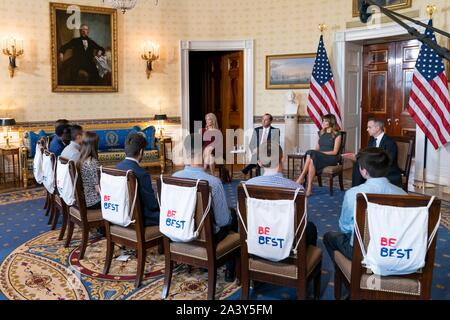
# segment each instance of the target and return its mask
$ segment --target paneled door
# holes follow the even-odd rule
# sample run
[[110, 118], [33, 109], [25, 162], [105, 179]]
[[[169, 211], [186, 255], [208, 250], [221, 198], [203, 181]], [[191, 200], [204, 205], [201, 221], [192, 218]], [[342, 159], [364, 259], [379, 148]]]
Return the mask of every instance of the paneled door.
[[363, 52], [364, 57], [363, 78], [362, 116], [361, 147], [367, 146], [369, 137], [366, 130], [367, 124], [367, 120], [372, 117], [385, 120], [386, 133], [392, 136], [409, 135], [415, 136], [415, 125], [407, 110], [409, 95], [411, 89], [413, 72], [420, 48], [420, 43], [416, 40], [409, 40], [369, 45], [365, 46]]
[[395, 58], [396, 52], [395, 43], [384, 43], [366, 46], [365, 45], [363, 53], [364, 58], [363, 85], [361, 128], [361, 147], [363, 148], [368, 145], [369, 136], [366, 130], [367, 126], [367, 122], [369, 118], [377, 118], [385, 120], [387, 132], [389, 125], [388, 121], [391, 117], [392, 106], [395, 104], [395, 73]]
[[243, 93], [243, 52], [240, 51], [222, 55], [222, 88], [221, 93], [222, 97], [221, 102], [221, 108], [223, 113], [222, 120], [222, 129], [225, 138], [225, 129], [243, 129], [244, 102]]
[[409, 95], [412, 87], [412, 80], [415, 66], [420, 50], [420, 42], [416, 40], [409, 41], [396, 42], [396, 77], [395, 92], [396, 96], [392, 119], [391, 131], [393, 135], [404, 136], [410, 136], [415, 138], [416, 134], [416, 123], [407, 111], [409, 99]]
[[[346, 44], [346, 54], [345, 59], [346, 63], [345, 86], [345, 102], [341, 107], [344, 111], [343, 115], [344, 119], [345, 130], [347, 133], [346, 152], [358, 152], [360, 144], [361, 120], [361, 97], [362, 75], [362, 63], [363, 51], [362, 46], [348, 42]], [[350, 162], [344, 162], [345, 165], [350, 165]]]

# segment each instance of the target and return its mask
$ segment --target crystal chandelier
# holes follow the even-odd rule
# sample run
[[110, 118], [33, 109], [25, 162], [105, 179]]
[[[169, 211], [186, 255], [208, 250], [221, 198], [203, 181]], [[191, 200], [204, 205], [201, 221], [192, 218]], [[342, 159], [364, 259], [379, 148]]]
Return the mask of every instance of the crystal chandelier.
[[[133, 9], [136, 6], [137, 0], [103, 0], [104, 4], [105, 2], [108, 4], [115, 8], [115, 9], [119, 9], [125, 14], [126, 11], [129, 10]], [[160, 0], [155, 0], [155, 5], [158, 5], [158, 1]]]

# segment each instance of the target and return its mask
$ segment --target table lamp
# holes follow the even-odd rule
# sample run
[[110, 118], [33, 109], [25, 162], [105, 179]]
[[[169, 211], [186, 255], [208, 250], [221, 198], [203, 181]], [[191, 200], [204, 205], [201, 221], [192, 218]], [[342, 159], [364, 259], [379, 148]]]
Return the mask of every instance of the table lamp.
[[[6, 127], [6, 134], [4, 137], [4, 138], [6, 142], [6, 148], [8, 149], [12, 148], [11, 147], [9, 143], [10, 137], [9, 133], [10, 127], [16, 125], [16, 123], [15, 119], [11, 118], [0, 118], [0, 126], [5, 127]], [[11, 137], [12, 139], [12, 136]]]
[[163, 136], [163, 127], [164, 121], [168, 120], [167, 119], [167, 115], [165, 114], [156, 114], [154, 120], [157, 121], [158, 121], [158, 125], [160, 137], [162, 138]]

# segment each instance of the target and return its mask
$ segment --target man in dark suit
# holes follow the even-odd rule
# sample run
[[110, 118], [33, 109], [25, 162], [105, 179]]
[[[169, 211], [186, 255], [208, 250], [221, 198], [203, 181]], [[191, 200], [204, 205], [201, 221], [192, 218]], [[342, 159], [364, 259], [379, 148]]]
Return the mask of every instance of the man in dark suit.
[[[398, 186], [402, 187], [402, 181], [401, 172], [398, 166], [398, 161], [397, 157], [398, 151], [396, 142], [390, 137], [384, 133], [384, 121], [377, 119], [369, 119], [368, 123], [367, 132], [369, 133], [370, 137], [368, 144], [368, 147], [374, 147], [384, 149], [388, 154], [391, 160], [391, 163], [388, 171], [387, 178], [392, 184]], [[354, 187], [363, 184], [366, 180], [361, 176], [359, 168], [357, 164], [353, 165], [352, 182], [352, 187]]]
[[89, 37], [89, 27], [85, 24], [80, 27], [80, 37], [73, 39], [64, 45], [59, 50], [59, 58], [60, 62], [64, 62], [64, 54], [68, 49], [72, 49], [72, 57], [70, 60], [70, 84], [96, 84], [100, 79], [94, 59], [95, 55], [99, 57], [105, 53], [105, 49], [99, 45]]
[[262, 122], [262, 126], [255, 129], [250, 143], [250, 148], [253, 152], [251, 163], [245, 167], [242, 171], [246, 176], [251, 169], [257, 168], [256, 175], [260, 175], [260, 166], [256, 163], [259, 159], [259, 146], [265, 143], [273, 141], [275, 143], [280, 144], [280, 130], [271, 126], [273, 119], [272, 115], [267, 113], [263, 115]]
[[147, 143], [146, 139], [141, 133], [130, 133], [126, 139], [125, 146], [126, 159], [119, 163], [116, 167], [117, 169], [125, 171], [131, 170], [136, 176], [138, 181], [139, 197], [143, 215], [145, 226], [152, 226], [159, 225], [159, 221], [160, 211], [158, 203], [155, 196], [155, 193], [152, 187], [151, 178], [149, 173], [139, 165], [143, 158], [145, 147], [146, 149]]

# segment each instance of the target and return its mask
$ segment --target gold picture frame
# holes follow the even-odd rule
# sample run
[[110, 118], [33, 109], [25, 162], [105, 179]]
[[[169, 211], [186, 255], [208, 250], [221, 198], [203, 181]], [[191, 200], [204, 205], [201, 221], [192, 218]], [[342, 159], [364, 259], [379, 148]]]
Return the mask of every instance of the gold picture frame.
[[[409, 8], [412, 6], [412, 0], [378, 0], [378, 3], [380, 3], [384, 5], [387, 9], [394, 10]], [[352, 16], [354, 17], [358, 17], [359, 15], [358, 0], [353, 0], [352, 11]]]
[[59, 3], [50, 3], [51, 49], [52, 81], [52, 92], [118, 92], [118, 53], [117, 20], [117, 9]]
[[316, 57], [316, 53], [308, 53], [304, 54], [296, 54], [274, 55], [270, 55], [266, 57], [266, 89], [309, 89], [314, 65]]

